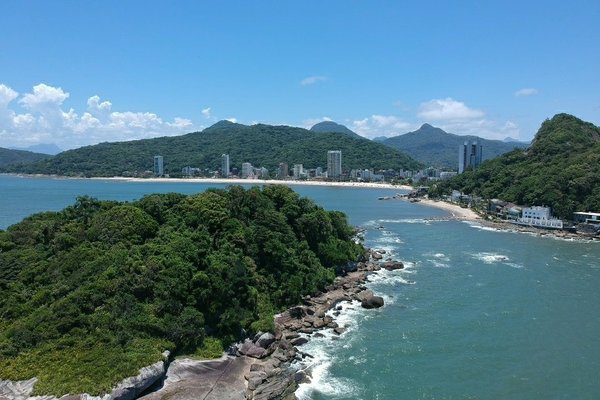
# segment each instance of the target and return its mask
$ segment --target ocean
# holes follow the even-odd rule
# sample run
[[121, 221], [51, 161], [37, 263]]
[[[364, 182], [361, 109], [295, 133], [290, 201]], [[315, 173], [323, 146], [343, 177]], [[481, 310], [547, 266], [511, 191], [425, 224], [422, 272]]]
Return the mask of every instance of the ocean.
[[[378, 201], [378, 197], [396, 193], [386, 189], [295, 186], [295, 190], [326, 208], [344, 211], [352, 224], [365, 228], [364, 244], [383, 251], [406, 264], [405, 270], [380, 272], [371, 276], [368, 287], [385, 298], [385, 307], [375, 310], [364, 310], [357, 304], [345, 304], [337, 322], [349, 328], [340, 338], [325, 331], [325, 337], [313, 339], [301, 349], [314, 357], [300, 367], [311, 369], [312, 381], [301, 385], [296, 396], [304, 399], [599, 399], [600, 391], [600, 243], [563, 240], [495, 230], [459, 221], [431, 221], [427, 218], [446, 215], [444, 211], [398, 200]], [[73, 203], [78, 195], [88, 195], [102, 199], [134, 200], [148, 193], [169, 192], [193, 193], [224, 185], [37, 178], [0, 176], [0, 230], [34, 212], [58, 210]]]

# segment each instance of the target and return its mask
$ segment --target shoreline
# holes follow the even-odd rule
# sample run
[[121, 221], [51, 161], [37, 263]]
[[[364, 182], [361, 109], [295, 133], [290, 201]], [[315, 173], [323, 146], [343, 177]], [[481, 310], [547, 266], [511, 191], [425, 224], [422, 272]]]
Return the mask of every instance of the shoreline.
[[229, 178], [154, 178], [114, 177], [92, 177], [88, 178], [82, 177], [72, 177], [57, 175], [31, 174], [1, 174], [5, 175], [29, 178], [42, 178], [57, 179], [80, 180], [99, 180], [129, 182], [140, 183], [140, 182], [159, 183], [219, 184], [226, 184], [237, 185], [241, 184], [260, 185], [264, 185], [311, 186], [347, 187], [364, 188], [373, 188], [397, 190], [413, 190], [413, 186], [403, 185], [396, 185], [388, 183], [361, 182], [328, 181], [306, 180], [275, 180], [253, 179]]
[[513, 224], [508, 221], [495, 221], [486, 219], [471, 209], [463, 208], [458, 205], [441, 200], [420, 199], [419, 204], [444, 210], [451, 214], [450, 220], [462, 221], [475, 223], [487, 228], [491, 228], [502, 232], [526, 234], [534, 235], [540, 237], [548, 237], [557, 239], [595, 242], [599, 242], [598, 238], [584, 234], [570, 232], [563, 230], [553, 230]]

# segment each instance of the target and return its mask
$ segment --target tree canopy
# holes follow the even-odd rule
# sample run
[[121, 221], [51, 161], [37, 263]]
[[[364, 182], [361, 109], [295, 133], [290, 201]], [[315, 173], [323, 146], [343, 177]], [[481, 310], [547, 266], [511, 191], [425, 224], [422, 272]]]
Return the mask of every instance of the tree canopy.
[[240, 331], [270, 330], [274, 313], [301, 301], [302, 296], [316, 292], [333, 281], [335, 266], [355, 259], [364, 249], [351, 240], [352, 230], [343, 213], [325, 210], [285, 186], [246, 189], [236, 186], [223, 190], [212, 189], [198, 195], [152, 194], [129, 204], [83, 197], [62, 211], [36, 214], [0, 232], [0, 379], [28, 379], [36, 376], [40, 379], [35, 388], [36, 394], [101, 393], [126, 376], [135, 375], [139, 368], [158, 360], [162, 351], [193, 352], [210, 336], [226, 343], [240, 339]]

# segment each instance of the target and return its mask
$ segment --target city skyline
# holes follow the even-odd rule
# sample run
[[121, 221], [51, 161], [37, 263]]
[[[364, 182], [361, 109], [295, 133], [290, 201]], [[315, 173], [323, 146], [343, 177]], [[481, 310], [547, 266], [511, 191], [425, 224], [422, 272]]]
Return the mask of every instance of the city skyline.
[[563, 111], [598, 124], [600, 111], [599, 53], [595, 51], [600, 34], [600, 4], [594, 1], [546, 2], [543, 7], [515, 2], [464, 3], [459, 7], [443, 2], [421, 4], [340, 2], [289, 4], [272, 2], [179, 3], [176, 8], [161, 2], [87, 3], [27, 1], [1, 3], [0, 11], [5, 18], [1, 30], [6, 39], [0, 46], [4, 58], [0, 66], [0, 147], [22, 147], [42, 143], [56, 143], [62, 150], [100, 142], [178, 135], [204, 128], [223, 118], [247, 124], [262, 123], [309, 127], [316, 122], [332, 119], [365, 137], [401, 135], [427, 122], [455, 134], [473, 134], [485, 138], [530, 140], [543, 120]]

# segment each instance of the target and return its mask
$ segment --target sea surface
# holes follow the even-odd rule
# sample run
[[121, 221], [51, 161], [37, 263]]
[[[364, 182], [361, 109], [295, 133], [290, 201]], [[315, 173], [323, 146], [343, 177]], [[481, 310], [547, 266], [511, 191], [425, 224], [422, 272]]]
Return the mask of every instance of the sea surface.
[[[296, 395], [304, 399], [600, 399], [600, 243], [569, 241], [498, 231], [459, 221], [431, 221], [427, 218], [445, 216], [445, 211], [400, 201], [378, 201], [378, 197], [393, 194], [390, 190], [374, 189], [296, 186], [297, 191], [327, 208], [345, 211], [352, 224], [366, 228], [364, 239], [366, 245], [386, 252], [407, 265], [403, 271], [385, 271], [372, 276], [368, 286], [385, 299], [385, 307], [375, 310], [362, 310], [358, 304], [345, 304], [337, 322], [348, 325], [348, 331], [338, 338], [326, 331], [324, 338], [313, 339], [301, 349], [315, 357], [303, 366], [311, 370], [313, 382], [301, 385]], [[153, 192], [195, 193], [209, 188], [207, 184], [131, 182], [0, 176], [0, 230], [35, 212], [61, 209], [73, 203], [78, 195], [90, 195], [101, 199], [132, 200]]]

